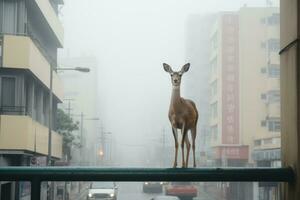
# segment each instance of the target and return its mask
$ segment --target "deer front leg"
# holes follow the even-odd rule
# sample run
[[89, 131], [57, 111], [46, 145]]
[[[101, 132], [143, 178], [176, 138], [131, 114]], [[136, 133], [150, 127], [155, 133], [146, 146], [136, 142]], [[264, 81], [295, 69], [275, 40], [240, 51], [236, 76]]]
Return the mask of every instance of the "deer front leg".
[[177, 166], [178, 149], [178, 133], [176, 128], [172, 127], [172, 130], [175, 142], [175, 157], [174, 161], [173, 168], [176, 168]]
[[182, 131], [182, 139], [181, 143], [182, 155], [182, 168], [185, 168], [186, 167], [185, 163], [184, 148], [184, 144], [187, 131], [185, 128], [185, 126], [183, 126]]
[[193, 165], [194, 169], [196, 167], [196, 163], [195, 159], [196, 161], [195, 156], [195, 146], [196, 132], [196, 127], [194, 127], [191, 131], [192, 138], [192, 142], [193, 156]]
[[185, 162], [186, 166], [187, 167], [188, 167], [189, 157], [190, 150], [190, 146], [191, 146], [189, 141], [188, 132], [185, 137], [185, 140], [187, 151], [186, 164]]

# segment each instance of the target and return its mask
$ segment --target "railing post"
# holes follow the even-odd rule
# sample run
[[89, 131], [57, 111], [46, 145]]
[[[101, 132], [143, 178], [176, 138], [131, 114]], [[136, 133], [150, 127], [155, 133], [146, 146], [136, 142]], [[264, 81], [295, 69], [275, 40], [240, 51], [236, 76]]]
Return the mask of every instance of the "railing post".
[[41, 181], [39, 179], [35, 178], [31, 180], [31, 200], [40, 200], [41, 194]]

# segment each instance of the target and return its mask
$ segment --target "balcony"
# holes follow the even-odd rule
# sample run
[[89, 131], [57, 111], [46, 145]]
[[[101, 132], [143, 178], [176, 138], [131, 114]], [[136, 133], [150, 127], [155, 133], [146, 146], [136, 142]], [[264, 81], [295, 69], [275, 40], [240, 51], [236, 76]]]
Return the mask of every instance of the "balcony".
[[64, 34], [63, 27], [58, 17], [49, 0], [34, 0], [35, 4], [38, 8], [42, 15], [45, 19], [53, 33], [61, 46], [63, 45], [63, 40]]
[[[33, 73], [47, 88], [49, 88], [50, 82], [50, 65], [42, 54], [33, 42], [30, 37], [22, 36], [4, 35], [3, 40], [3, 61], [2, 59], [3, 67], [5, 68], [26, 69]], [[53, 75], [53, 93], [59, 100], [63, 100], [63, 94], [62, 83], [60, 79], [55, 72]], [[18, 59], [14, 58], [18, 57]]]
[[[27, 116], [13, 115], [0, 115], [0, 133], [1, 131], [0, 140], [0, 149], [5, 150], [16, 150], [27, 151], [44, 155], [48, 155], [48, 128], [35, 121], [31, 118]], [[56, 158], [62, 158], [62, 137], [57, 133], [53, 131], [52, 134], [52, 156]]]

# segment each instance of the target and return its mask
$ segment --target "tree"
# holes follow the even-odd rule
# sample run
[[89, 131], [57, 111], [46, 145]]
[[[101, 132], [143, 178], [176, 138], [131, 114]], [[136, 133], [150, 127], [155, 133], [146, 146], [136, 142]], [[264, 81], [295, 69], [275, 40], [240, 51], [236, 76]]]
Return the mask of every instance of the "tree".
[[58, 109], [57, 111], [57, 115], [56, 120], [57, 127], [56, 131], [63, 137], [63, 154], [65, 158], [67, 155], [67, 160], [71, 159], [71, 147], [74, 146], [78, 148], [82, 147], [81, 146], [79, 139], [79, 137], [74, 135], [74, 131], [78, 130], [79, 128], [78, 126], [79, 122], [74, 122], [72, 118], [65, 113], [62, 109]]

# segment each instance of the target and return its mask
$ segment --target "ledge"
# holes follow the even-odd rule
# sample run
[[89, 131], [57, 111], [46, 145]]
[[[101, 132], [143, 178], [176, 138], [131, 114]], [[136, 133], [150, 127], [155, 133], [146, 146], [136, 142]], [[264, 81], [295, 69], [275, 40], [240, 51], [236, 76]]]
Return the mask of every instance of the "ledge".
[[19, 181], [17, 180], [28, 181], [34, 180], [43, 181], [139, 181], [137, 182], [146, 181], [182, 181], [205, 182], [250, 182], [293, 182], [295, 178], [294, 170], [290, 167], [284, 168], [189, 168], [185, 169], [179, 168], [121, 168], [73, 167], [0, 167], [0, 181]]

